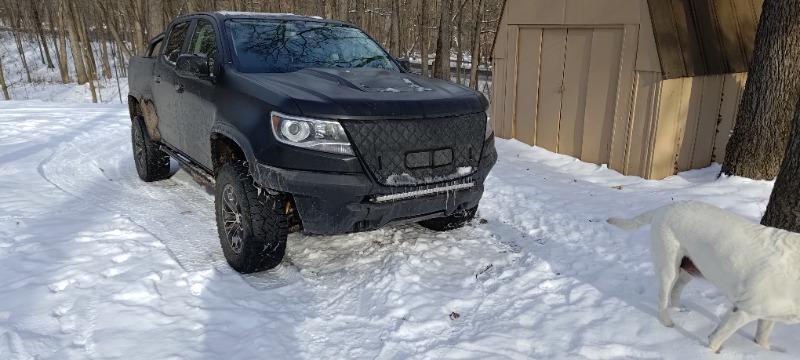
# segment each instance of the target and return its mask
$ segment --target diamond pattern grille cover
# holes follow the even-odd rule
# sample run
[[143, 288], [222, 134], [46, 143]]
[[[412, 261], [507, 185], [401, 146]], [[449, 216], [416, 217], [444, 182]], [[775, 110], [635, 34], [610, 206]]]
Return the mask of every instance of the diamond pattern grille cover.
[[[402, 186], [435, 183], [469, 175], [477, 170], [485, 133], [486, 113], [477, 113], [457, 117], [407, 120], [342, 121], [341, 122], [361, 159], [371, 173], [381, 184], [391, 186]], [[432, 154], [441, 154], [440, 149], [452, 149], [452, 160], [448, 165], [410, 168], [406, 167], [406, 154], [428, 151]]]

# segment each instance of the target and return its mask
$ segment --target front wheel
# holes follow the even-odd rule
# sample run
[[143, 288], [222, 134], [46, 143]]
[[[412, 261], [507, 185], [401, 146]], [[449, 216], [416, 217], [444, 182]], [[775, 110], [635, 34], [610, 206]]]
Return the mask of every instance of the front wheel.
[[284, 257], [288, 232], [288, 218], [284, 210], [285, 200], [271, 196], [256, 187], [246, 165], [240, 162], [223, 165], [219, 170], [216, 177], [215, 202], [216, 217], [219, 236], [225, 258], [231, 267], [241, 273], [251, 273], [270, 269], [278, 266]]
[[449, 216], [430, 219], [418, 222], [420, 225], [431, 230], [438, 231], [446, 231], [461, 228], [475, 217], [477, 210], [477, 205], [476, 207], [459, 212], [457, 212]]

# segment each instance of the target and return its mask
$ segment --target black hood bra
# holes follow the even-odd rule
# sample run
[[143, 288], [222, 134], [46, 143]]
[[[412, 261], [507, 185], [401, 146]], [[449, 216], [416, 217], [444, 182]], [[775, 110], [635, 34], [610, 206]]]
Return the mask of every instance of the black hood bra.
[[288, 73], [249, 73], [240, 75], [276, 93], [283, 94], [296, 104], [302, 113], [298, 115], [332, 118], [370, 118], [401, 119], [450, 116], [485, 112], [489, 102], [481, 95], [468, 88], [446, 81], [424, 77], [413, 74], [373, 68], [310, 68]]

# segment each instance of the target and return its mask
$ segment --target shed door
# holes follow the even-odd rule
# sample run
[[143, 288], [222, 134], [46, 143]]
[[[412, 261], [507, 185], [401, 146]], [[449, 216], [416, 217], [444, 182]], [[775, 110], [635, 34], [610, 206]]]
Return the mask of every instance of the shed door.
[[623, 28], [548, 28], [519, 26], [517, 39], [516, 80], [508, 82], [512, 88], [508, 93], [514, 94], [514, 136], [524, 142], [542, 147], [551, 151], [578, 157], [585, 161], [600, 163], [608, 163], [610, 155], [623, 45]]

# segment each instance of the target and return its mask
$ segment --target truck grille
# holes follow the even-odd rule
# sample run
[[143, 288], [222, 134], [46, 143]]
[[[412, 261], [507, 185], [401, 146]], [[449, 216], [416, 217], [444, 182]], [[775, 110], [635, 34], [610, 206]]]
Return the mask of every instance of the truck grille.
[[481, 154], [486, 123], [486, 113], [478, 113], [454, 117], [410, 120], [341, 121], [357, 153], [365, 166], [380, 184], [390, 186], [413, 186], [447, 181], [473, 174], [477, 169]]

